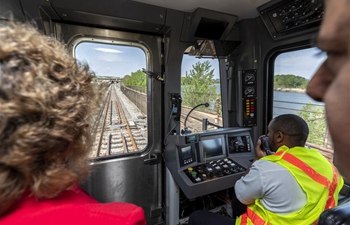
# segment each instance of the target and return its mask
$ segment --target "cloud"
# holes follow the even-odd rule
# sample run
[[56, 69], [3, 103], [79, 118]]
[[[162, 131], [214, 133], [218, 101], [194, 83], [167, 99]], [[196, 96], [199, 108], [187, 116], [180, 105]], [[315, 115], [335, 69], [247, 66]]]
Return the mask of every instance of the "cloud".
[[108, 48], [103, 48], [99, 47], [97, 48], [93, 48], [96, 50], [108, 53], [124, 53], [122, 51]]
[[123, 58], [121, 56], [113, 54], [98, 54], [95, 59], [96, 61], [100, 60], [98, 61], [114, 62], [119, 61], [119, 62], [123, 61]]

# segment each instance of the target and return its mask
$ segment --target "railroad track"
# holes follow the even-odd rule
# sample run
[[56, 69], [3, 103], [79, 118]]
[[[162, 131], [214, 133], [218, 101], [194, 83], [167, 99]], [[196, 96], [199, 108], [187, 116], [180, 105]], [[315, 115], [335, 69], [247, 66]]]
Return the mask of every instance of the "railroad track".
[[122, 95], [118, 86], [112, 83], [107, 90], [104, 96], [99, 113], [96, 117], [93, 129], [93, 136], [96, 137], [89, 157], [99, 157], [111, 155], [130, 153], [142, 150], [147, 145], [147, 133], [145, 129], [146, 125], [146, 116], [142, 117], [136, 121], [131, 118], [130, 114], [127, 110], [131, 105], [125, 105], [120, 97]]
[[[193, 132], [197, 132], [202, 131], [203, 120], [204, 118], [208, 119], [208, 121], [215, 124], [219, 126], [222, 126], [222, 120], [221, 116], [218, 116], [214, 113], [207, 112], [199, 110], [194, 110], [190, 115], [187, 120], [186, 124], [189, 129]], [[184, 121], [187, 115], [191, 109], [191, 107], [183, 106], [182, 105], [181, 118], [181, 126], [184, 127]], [[207, 128], [208, 130], [217, 129], [216, 127], [208, 125]]]
[[[103, 87], [104, 96], [101, 97], [103, 100], [98, 113], [95, 117], [95, 121], [93, 127], [93, 136], [96, 137], [90, 155], [91, 158], [113, 155], [129, 153], [140, 151], [147, 145], [147, 125], [146, 116], [142, 116], [138, 120], [129, 115], [128, 109], [132, 103], [124, 103], [119, 96], [123, 95], [118, 86], [120, 85], [112, 84], [107, 87]], [[188, 117], [187, 126], [192, 132], [197, 132], [202, 130], [202, 122], [203, 118], [208, 118], [210, 122], [221, 125], [221, 117], [217, 117], [215, 114], [198, 111], [193, 111], [191, 115]], [[327, 158], [331, 160], [333, 157], [333, 149], [327, 149], [308, 143], [309, 146], [317, 149]], [[183, 127], [183, 122], [188, 113], [191, 108], [190, 107], [182, 106], [181, 125]], [[216, 129], [216, 128], [208, 125], [208, 129]]]

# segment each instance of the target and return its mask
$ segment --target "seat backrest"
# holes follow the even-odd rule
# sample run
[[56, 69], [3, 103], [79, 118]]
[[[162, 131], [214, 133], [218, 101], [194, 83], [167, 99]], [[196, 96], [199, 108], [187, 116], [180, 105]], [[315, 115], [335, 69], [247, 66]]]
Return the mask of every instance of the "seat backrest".
[[327, 210], [322, 213], [319, 220], [318, 225], [350, 225], [350, 201], [349, 201], [346, 203], [341, 205], [334, 208], [330, 209]]
[[339, 194], [338, 205], [337, 207], [330, 209], [327, 210], [322, 213], [319, 220], [318, 225], [350, 225], [350, 186], [346, 184], [345, 183]]

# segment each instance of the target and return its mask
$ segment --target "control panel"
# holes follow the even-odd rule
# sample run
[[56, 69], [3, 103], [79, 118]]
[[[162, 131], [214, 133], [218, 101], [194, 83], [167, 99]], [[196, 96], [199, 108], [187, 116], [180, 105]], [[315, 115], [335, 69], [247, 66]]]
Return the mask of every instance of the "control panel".
[[224, 158], [226, 159], [211, 161], [209, 162], [204, 164], [192, 167], [190, 167], [184, 170], [184, 172], [190, 179], [193, 183], [197, 183], [207, 181], [209, 181], [217, 178], [235, 174], [246, 171], [246, 169], [238, 164], [238, 163], [228, 158]]
[[244, 173], [251, 163], [251, 160], [254, 159], [255, 155], [250, 134], [250, 128], [240, 128], [235, 128], [211, 130], [205, 130], [201, 132], [181, 135], [170, 135], [167, 139], [165, 151], [165, 164], [175, 182], [189, 199], [194, 198], [222, 190], [233, 187], [235, 183]]

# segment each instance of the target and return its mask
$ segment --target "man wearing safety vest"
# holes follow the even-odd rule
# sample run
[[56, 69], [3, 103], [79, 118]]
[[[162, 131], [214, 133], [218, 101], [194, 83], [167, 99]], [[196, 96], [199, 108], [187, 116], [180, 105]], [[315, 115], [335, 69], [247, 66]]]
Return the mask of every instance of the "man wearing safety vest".
[[208, 212], [200, 211], [196, 211], [190, 216], [189, 225], [211, 225], [218, 224], [223, 225], [244, 224], [265, 225], [263, 224], [280, 225], [290, 224], [301, 225], [309, 225], [316, 224], [321, 213], [325, 210], [333, 207], [337, 205], [339, 191], [342, 187], [344, 182], [335, 167], [323, 156], [317, 150], [304, 147], [309, 133], [308, 125], [301, 117], [290, 114], [285, 114], [277, 117], [272, 120], [268, 127], [268, 144], [271, 150], [276, 152], [270, 155], [260, 149], [261, 141], [259, 140], [256, 147], [256, 159], [247, 172], [235, 185], [235, 193], [238, 200], [243, 204], [247, 205], [246, 212], [236, 218], [231, 218]]

